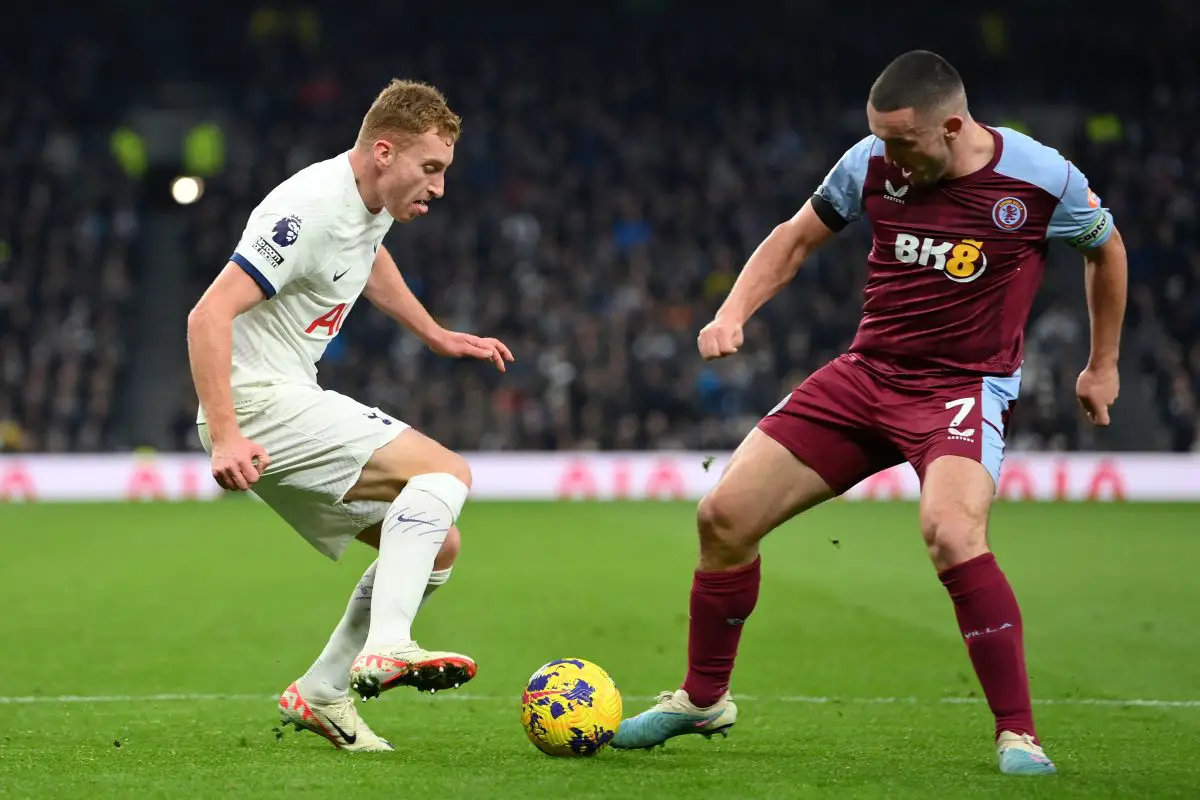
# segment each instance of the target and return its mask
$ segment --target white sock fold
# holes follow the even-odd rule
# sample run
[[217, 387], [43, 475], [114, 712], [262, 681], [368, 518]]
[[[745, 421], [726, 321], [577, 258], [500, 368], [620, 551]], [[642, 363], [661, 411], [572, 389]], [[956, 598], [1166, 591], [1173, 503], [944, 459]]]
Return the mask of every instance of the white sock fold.
[[421, 601], [421, 607], [437, 589], [448, 581], [452, 571], [452, 566], [444, 569], [432, 571], [426, 585]]
[[347, 606], [343, 617], [333, 632], [321, 654], [299, 682], [302, 695], [309, 699], [333, 700], [348, 693], [349, 669], [365, 644], [370, 623], [373, 589], [378, 563], [377, 559], [366, 570], [356, 586]]
[[396, 645], [412, 641], [411, 626], [432, 578], [434, 560], [465, 503], [469, 490], [465, 483], [449, 473], [431, 473], [413, 477], [391, 505], [383, 521], [377, 572], [366, 645]]

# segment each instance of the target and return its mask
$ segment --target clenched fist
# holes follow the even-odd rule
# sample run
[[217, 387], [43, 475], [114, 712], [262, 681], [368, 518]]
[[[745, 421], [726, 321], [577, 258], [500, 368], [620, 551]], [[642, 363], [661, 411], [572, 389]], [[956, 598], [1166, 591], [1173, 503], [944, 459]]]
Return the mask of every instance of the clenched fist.
[[743, 331], [741, 322], [724, 319], [718, 317], [703, 328], [698, 337], [698, 348], [702, 358], [707, 361], [724, 357], [736, 353], [743, 342]]

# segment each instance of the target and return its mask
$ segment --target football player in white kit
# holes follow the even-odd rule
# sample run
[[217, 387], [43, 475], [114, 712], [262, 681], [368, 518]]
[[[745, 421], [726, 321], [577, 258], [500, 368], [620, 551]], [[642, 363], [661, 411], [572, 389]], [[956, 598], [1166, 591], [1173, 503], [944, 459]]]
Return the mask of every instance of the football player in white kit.
[[394, 221], [409, 222], [427, 213], [429, 200], [441, 196], [461, 124], [436, 88], [394, 79], [368, 109], [353, 149], [301, 170], [272, 190], [252, 213], [234, 254], [188, 316], [188, 345], [192, 373], [200, 403], [198, 430], [218, 484], [229, 490], [252, 490], [321, 553], [337, 560], [353, 538], [377, 547], [380, 553], [357, 584], [342, 619], [311, 669], [283, 691], [279, 703], [283, 723], [317, 732], [341, 749], [364, 752], [394, 749], [361, 720], [348, 692], [353, 687], [365, 700], [399, 684], [430, 692], [455, 687], [475, 676], [476, 664], [465, 655], [424, 650], [412, 638], [411, 623], [425, 596], [447, 580], [460, 543], [455, 523], [468, 494], [471, 477], [466, 460], [381, 410], [317, 386], [315, 365], [361, 295], [410, 330], [440, 355], [490, 360], [502, 372], [514, 356], [499, 340], [443, 330], [411, 292], [381, 241]]

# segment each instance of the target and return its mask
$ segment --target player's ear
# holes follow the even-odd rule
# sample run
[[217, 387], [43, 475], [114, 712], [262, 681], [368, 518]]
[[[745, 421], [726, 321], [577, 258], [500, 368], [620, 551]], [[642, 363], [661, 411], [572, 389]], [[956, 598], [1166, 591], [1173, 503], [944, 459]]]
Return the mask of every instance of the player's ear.
[[385, 139], [380, 139], [375, 141], [373, 148], [374, 157], [377, 163], [380, 167], [385, 168], [389, 166], [394, 158], [394, 148], [391, 142]]
[[957, 115], [951, 115], [944, 120], [943, 125], [943, 136], [949, 141], [951, 141], [959, 136], [963, 129], [965, 124], [964, 117]]

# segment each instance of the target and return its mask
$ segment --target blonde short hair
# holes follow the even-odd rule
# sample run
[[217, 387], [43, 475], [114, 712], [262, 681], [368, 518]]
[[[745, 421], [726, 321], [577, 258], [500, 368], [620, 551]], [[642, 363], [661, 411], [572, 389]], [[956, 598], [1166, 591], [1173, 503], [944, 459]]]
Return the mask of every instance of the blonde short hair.
[[364, 117], [358, 138], [360, 144], [391, 136], [403, 139], [419, 136], [431, 130], [457, 143], [461, 130], [461, 117], [450, 109], [443, 94], [433, 86], [421, 82], [393, 79], [378, 95]]

